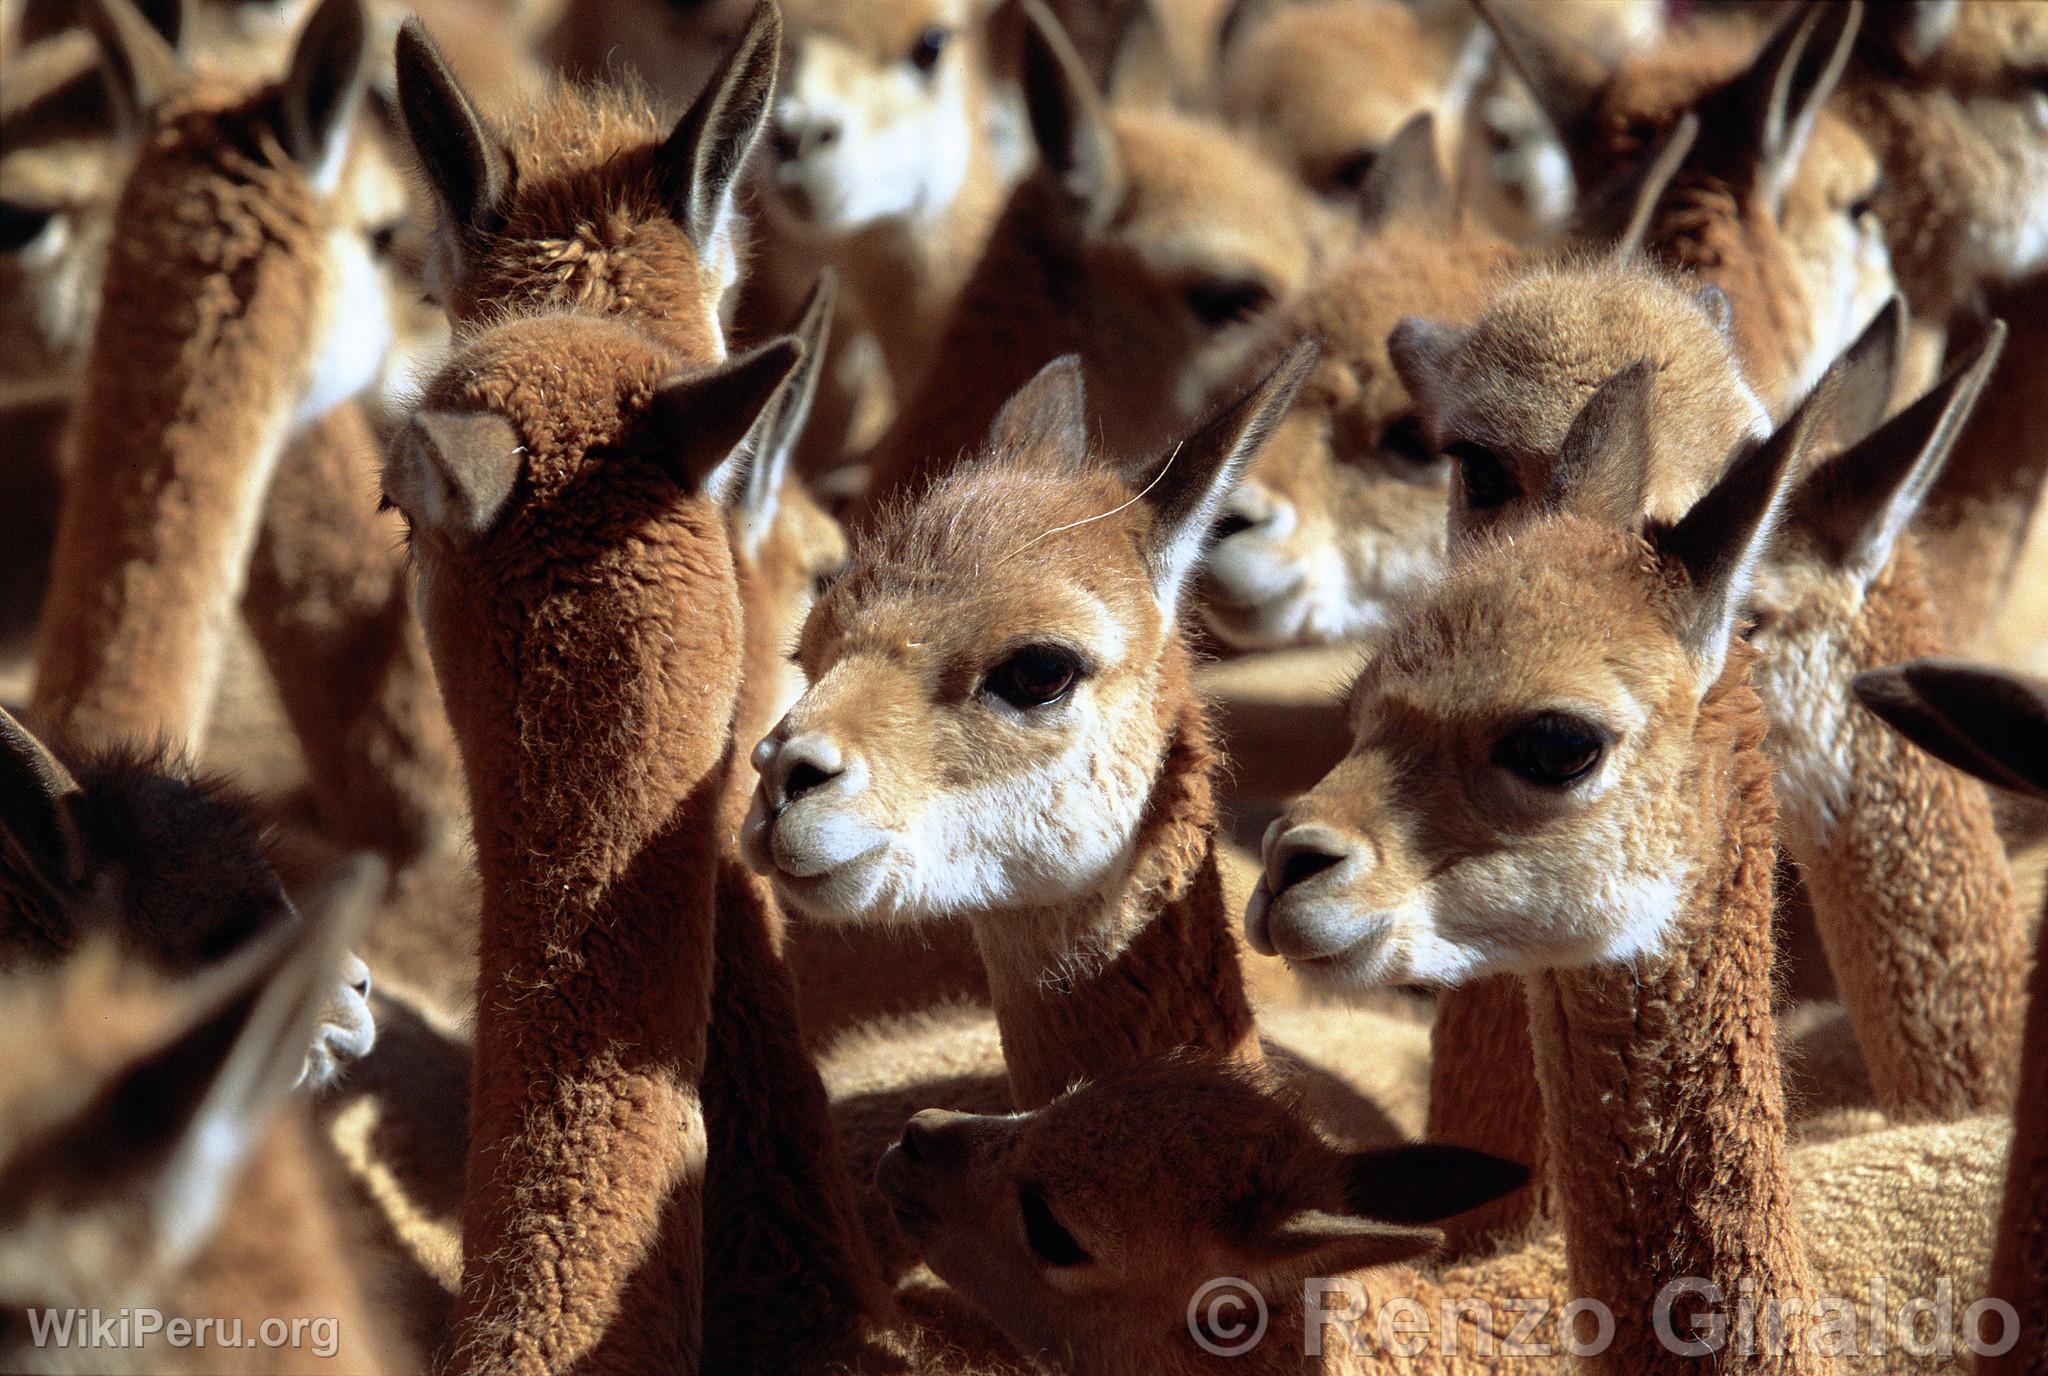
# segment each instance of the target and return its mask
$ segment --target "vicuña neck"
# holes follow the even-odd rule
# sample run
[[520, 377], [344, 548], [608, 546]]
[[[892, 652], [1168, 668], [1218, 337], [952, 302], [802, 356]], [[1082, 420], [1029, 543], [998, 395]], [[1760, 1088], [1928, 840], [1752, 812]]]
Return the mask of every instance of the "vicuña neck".
[[1784, 1352], [1744, 1359], [1734, 1338], [1720, 1356], [1721, 1369], [1796, 1372], [1818, 1369], [1810, 1348], [1812, 1279], [1794, 1213], [1785, 1146], [1785, 1112], [1772, 1009], [1772, 877], [1775, 819], [1760, 704], [1748, 682], [1745, 647], [1735, 646], [1728, 670], [1700, 707], [1689, 796], [1699, 797], [1696, 864], [1662, 953], [1625, 964], [1542, 972], [1528, 979], [1532, 1032], [1575, 1294], [1603, 1301], [1615, 1315], [1616, 1336], [1598, 1369], [1631, 1373], [1690, 1370], [1698, 1363], [1658, 1339], [1659, 1291], [1677, 1285], [1663, 1323], [1672, 1333], [1692, 1335], [1691, 1316], [1709, 1310], [1731, 1320], [1741, 1296], [1806, 1309], [1784, 1323]]
[[972, 925], [986, 964], [1014, 1099], [1021, 1110], [1041, 1107], [1079, 1080], [1152, 1060], [1182, 1049], [1253, 1062], [1261, 1056], [1244, 986], [1232, 914], [1226, 910], [1214, 849], [1213, 746], [1199, 704], [1191, 701], [1178, 715], [1130, 863], [1118, 882], [1067, 907], [977, 915]]

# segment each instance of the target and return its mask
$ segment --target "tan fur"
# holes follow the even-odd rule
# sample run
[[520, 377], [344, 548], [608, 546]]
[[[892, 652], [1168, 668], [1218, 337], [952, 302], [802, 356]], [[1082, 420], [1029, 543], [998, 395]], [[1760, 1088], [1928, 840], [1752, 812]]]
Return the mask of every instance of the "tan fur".
[[464, 1284], [452, 1355], [456, 1370], [642, 1369], [696, 1361], [701, 1286], [699, 1212], [706, 1140], [698, 1100], [710, 997], [716, 796], [740, 673], [739, 603], [722, 512], [666, 474], [644, 418], [654, 387], [690, 362], [625, 324], [565, 315], [513, 322], [479, 337], [427, 390], [428, 408], [503, 418], [524, 458], [481, 450], [524, 469], [514, 510], [477, 536], [436, 520], [426, 452], [402, 443], [387, 467], [385, 486], [411, 518], [424, 624], [468, 776], [484, 896], [474, 1094], [464, 1211]]
[[[1553, 1233], [1484, 1260], [1420, 1267], [1398, 1263], [1428, 1250], [1435, 1231], [1379, 1221], [1357, 1201], [1361, 1183], [1370, 1191], [1376, 1153], [1346, 1154], [1308, 1132], [1289, 1100], [1201, 1066], [1177, 1065], [1101, 1081], [1023, 1117], [920, 1116], [920, 1160], [911, 1164], [894, 1151], [880, 1176], [936, 1269], [1054, 1369], [1093, 1373], [1324, 1372], [1353, 1376], [1406, 1371], [1469, 1376], [1509, 1369], [1568, 1371], [1559, 1312], [1575, 1296], [1562, 1239]], [[2006, 1129], [1993, 1119], [1867, 1132], [1802, 1148], [1794, 1156], [1798, 1208], [1825, 1293], [1856, 1298], [1860, 1355], [1839, 1365], [1854, 1372], [1966, 1371], [1968, 1358], [1933, 1362], [1906, 1349], [1895, 1317], [1902, 1295], [1933, 1297], [1941, 1279], [1973, 1275], [1983, 1264]], [[1267, 1305], [1264, 1335], [1237, 1356], [1208, 1356], [1193, 1342], [1188, 1313], [1250, 1323], [1249, 1309], [1204, 1308], [1199, 1288], [1223, 1276], [1254, 1288]], [[1049, 1266], [1028, 1252], [1019, 1223], [1019, 1189], [1027, 1182], [1090, 1257], [1079, 1266]], [[1321, 1278], [1321, 1322], [1305, 1308], [1304, 1278]], [[1388, 1323], [1400, 1298], [1419, 1302], [1407, 1327]], [[1877, 1283], [1886, 1297], [1882, 1322], [1865, 1301]], [[1206, 1334], [1211, 1344], [1247, 1335], [1227, 1327]], [[1535, 1351], [1513, 1356], [1515, 1326]], [[1883, 1327], [1883, 1351], [1869, 1347], [1872, 1326]], [[1545, 1316], [1529, 1327], [1524, 1306], [1534, 1304]], [[1303, 1352], [1308, 1334], [1320, 1340], [1316, 1357]], [[1721, 1308], [1737, 1341], [1732, 1305]]]
[[279, 87], [248, 89], [195, 79], [160, 109], [121, 197], [73, 448], [75, 457], [39, 640], [35, 710], [58, 729], [81, 739], [168, 739], [196, 747], [212, 695], [221, 644], [257, 530], [262, 494], [334, 332], [358, 328], [340, 317], [364, 307], [347, 300], [333, 198], [316, 189], [275, 126]]

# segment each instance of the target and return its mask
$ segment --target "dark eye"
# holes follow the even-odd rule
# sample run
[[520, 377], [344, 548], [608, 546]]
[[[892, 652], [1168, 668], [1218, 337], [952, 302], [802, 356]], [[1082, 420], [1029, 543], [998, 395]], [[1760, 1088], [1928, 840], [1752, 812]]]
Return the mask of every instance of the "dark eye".
[[370, 244], [373, 255], [380, 260], [388, 259], [393, 251], [401, 225], [394, 223], [380, 227], [373, 231], [370, 237]]
[[934, 69], [951, 37], [950, 31], [941, 27], [933, 26], [923, 30], [913, 44], [909, 54], [909, 61], [921, 72], [929, 73]]
[[1038, 1186], [1028, 1183], [1019, 1183], [1018, 1202], [1027, 1242], [1039, 1259], [1054, 1267], [1070, 1267], [1090, 1261], [1089, 1255], [1053, 1214]]
[[1457, 464], [1460, 481], [1468, 506], [1476, 510], [1491, 510], [1501, 507], [1521, 495], [1521, 490], [1500, 456], [1489, 448], [1468, 442], [1458, 442], [1446, 447], [1445, 455]]
[[1346, 196], [1354, 195], [1364, 187], [1378, 160], [1378, 150], [1358, 150], [1339, 161], [1328, 174], [1326, 189], [1332, 194]]
[[1016, 652], [990, 670], [984, 681], [984, 689], [1020, 711], [1049, 705], [1065, 697], [1082, 674], [1082, 664], [1073, 653], [1060, 646], [1028, 646]]
[[1589, 774], [1599, 763], [1610, 741], [1603, 728], [1566, 713], [1545, 713], [1523, 724], [1501, 740], [1495, 751], [1495, 762], [1535, 785], [1563, 789]]
[[1847, 213], [1852, 220], [1860, 220], [1863, 215], [1874, 210], [1878, 200], [1885, 190], [1884, 183], [1880, 180], [1869, 188], [1864, 195], [1848, 206]]
[[1192, 313], [1208, 327], [1217, 328], [1246, 321], [1263, 311], [1273, 303], [1274, 295], [1266, 285], [1253, 279], [1215, 279], [1194, 284], [1185, 290], [1185, 300]]
[[1381, 450], [1408, 463], [1421, 467], [1433, 465], [1441, 458], [1430, 444], [1424, 427], [1419, 417], [1411, 413], [1392, 421], [1383, 433], [1380, 443]]
[[31, 208], [7, 202], [0, 202], [0, 253], [16, 253], [26, 248], [39, 237], [55, 216], [55, 211]]

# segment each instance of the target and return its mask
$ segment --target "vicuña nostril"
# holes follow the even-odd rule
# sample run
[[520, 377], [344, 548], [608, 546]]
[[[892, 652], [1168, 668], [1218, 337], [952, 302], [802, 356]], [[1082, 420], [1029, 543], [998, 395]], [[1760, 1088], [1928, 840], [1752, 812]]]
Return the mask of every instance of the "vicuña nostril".
[[837, 121], [822, 121], [812, 127], [811, 140], [818, 148], [828, 148], [837, 142], [841, 133], [841, 128]]
[[801, 761], [793, 766], [786, 778], [784, 788], [786, 797], [792, 801], [837, 777], [837, 771], [828, 771], [808, 761]]
[[1281, 859], [1279, 871], [1280, 889], [1284, 891], [1309, 880], [1340, 863], [1343, 857], [1310, 847], [1304, 846], [1297, 848], [1287, 848]]
[[902, 1133], [899, 1144], [903, 1157], [910, 1162], [922, 1164], [928, 1161], [931, 1130], [914, 1119], [907, 1123]]
[[773, 151], [778, 160], [788, 162], [798, 158], [802, 151], [802, 140], [800, 132], [787, 126], [778, 124], [771, 130], [770, 139]]
[[1217, 542], [1224, 541], [1237, 534], [1254, 528], [1256, 522], [1241, 513], [1231, 512], [1223, 515], [1215, 522], [1212, 531], [1213, 539]]

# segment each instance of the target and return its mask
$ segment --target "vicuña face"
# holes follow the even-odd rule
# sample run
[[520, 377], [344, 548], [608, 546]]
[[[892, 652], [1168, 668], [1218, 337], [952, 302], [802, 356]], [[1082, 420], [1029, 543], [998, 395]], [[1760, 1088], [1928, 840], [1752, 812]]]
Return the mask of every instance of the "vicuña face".
[[810, 687], [752, 756], [763, 776], [743, 833], [748, 856], [796, 906], [827, 920], [918, 920], [1061, 902], [1100, 888], [1127, 858], [1166, 742], [1162, 654], [1169, 633], [1128, 522], [1137, 508], [1114, 512], [1132, 494], [1107, 473], [1048, 467], [987, 466], [952, 480], [859, 547], [850, 566], [826, 591], [804, 627], [796, 656]]
[[1660, 612], [1659, 576], [1638, 540], [1568, 517], [1525, 529], [1510, 542], [1481, 547], [1432, 596], [1380, 636], [1351, 693], [1354, 745], [1347, 759], [1273, 825], [1265, 841], [1266, 874], [1247, 914], [1253, 945], [1284, 956], [1311, 981], [1342, 988], [1417, 981], [1457, 983], [1491, 972], [1621, 958], [1652, 948], [1675, 911], [1691, 847], [1685, 753], [1697, 712], [1699, 673]]
[[987, 117], [976, 103], [986, 75], [975, 68], [983, 56], [981, 0], [911, 0], [907, 3], [874, 3], [870, 0], [807, 0], [790, 8], [790, 67], [778, 92], [770, 136], [776, 208], [829, 232], [846, 233], [893, 218], [927, 219], [945, 212], [971, 173], [972, 124]]

